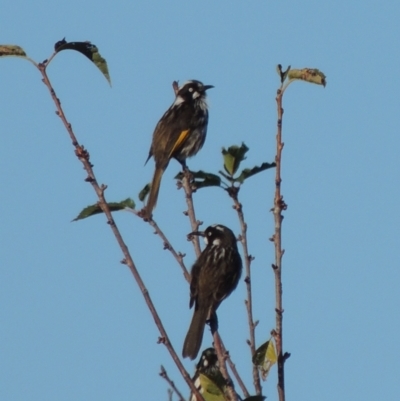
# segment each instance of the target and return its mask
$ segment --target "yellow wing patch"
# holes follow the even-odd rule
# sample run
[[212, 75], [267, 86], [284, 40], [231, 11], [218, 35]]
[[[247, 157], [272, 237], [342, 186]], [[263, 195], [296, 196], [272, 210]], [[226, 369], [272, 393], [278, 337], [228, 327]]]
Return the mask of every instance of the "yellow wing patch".
[[170, 153], [168, 158], [170, 159], [174, 153], [182, 144], [187, 138], [189, 134], [190, 130], [189, 129], [181, 132], [179, 136]]

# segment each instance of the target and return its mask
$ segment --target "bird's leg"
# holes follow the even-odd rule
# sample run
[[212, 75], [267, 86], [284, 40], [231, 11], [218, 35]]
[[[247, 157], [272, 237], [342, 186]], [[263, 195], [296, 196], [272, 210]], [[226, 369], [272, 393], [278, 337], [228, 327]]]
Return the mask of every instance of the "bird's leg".
[[197, 189], [196, 188], [194, 184], [194, 177], [192, 173], [187, 166], [185, 161], [180, 161], [180, 164], [181, 162], [184, 177], [186, 178], [193, 192]]
[[186, 159], [182, 159], [175, 157], [176, 160], [180, 163], [182, 167], [182, 171], [184, 172], [188, 170], [186, 163]]
[[216, 312], [213, 312], [213, 313], [210, 318], [211, 319], [208, 319], [206, 323], [210, 325], [212, 335], [214, 335], [215, 332], [218, 331], [218, 318]]

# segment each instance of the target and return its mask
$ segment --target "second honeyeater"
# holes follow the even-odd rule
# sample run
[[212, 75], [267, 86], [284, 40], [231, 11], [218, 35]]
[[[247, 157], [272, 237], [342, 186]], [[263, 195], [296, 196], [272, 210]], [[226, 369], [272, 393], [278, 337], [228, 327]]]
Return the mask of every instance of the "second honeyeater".
[[[223, 396], [224, 392], [225, 392], [226, 382], [220, 371], [218, 359], [215, 349], [210, 347], [204, 350], [201, 355], [200, 359], [197, 364], [195, 373], [193, 377], [192, 376], [192, 381], [197, 389], [203, 396], [206, 400], [206, 394], [213, 395], [217, 397], [219, 395]], [[210, 389], [204, 386], [205, 379], [201, 376], [205, 376], [217, 389], [213, 388], [213, 392], [214, 393], [210, 394]], [[191, 393], [189, 400], [192, 401], [197, 401], [197, 398], [194, 393]]]
[[196, 155], [202, 147], [205, 141], [208, 123], [208, 108], [206, 100], [206, 91], [214, 86], [210, 85], [205, 85], [201, 82], [196, 80], [190, 80], [181, 85], [177, 91], [175, 101], [164, 114], [159, 121], [154, 131], [148, 158], [146, 162], [153, 156], [155, 163], [155, 170], [146, 207], [146, 214], [150, 217], [157, 201], [162, 176], [171, 159], [174, 158], [186, 169], [186, 158]]
[[[223, 400], [230, 399], [227, 390], [227, 382], [221, 373], [217, 354], [214, 348], [211, 347], [204, 350], [196, 366], [196, 370], [194, 376], [192, 377], [192, 381], [199, 392], [205, 400]], [[197, 401], [196, 395], [192, 392], [189, 397], [189, 401]], [[237, 394], [236, 393], [238, 401], [243, 399]]]
[[184, 342], [182, 355], [191, 359], [195, 359], [201, 346], [205, 324], [207, 320], [216, 317], [215, 312], [221, 303], [236, 287], [239, 281], [242, 270], [242, 261], [237, 246], [237, 240], [233, 232], [227, 227], [220, 224], [210, 226], [203, 232], [194, 232], [193, 235], [202, 235], [207, 245], [193, 266], [191, 272], [190, 295], [190, 307], [194, 306], [194, 312], [192, 320]]

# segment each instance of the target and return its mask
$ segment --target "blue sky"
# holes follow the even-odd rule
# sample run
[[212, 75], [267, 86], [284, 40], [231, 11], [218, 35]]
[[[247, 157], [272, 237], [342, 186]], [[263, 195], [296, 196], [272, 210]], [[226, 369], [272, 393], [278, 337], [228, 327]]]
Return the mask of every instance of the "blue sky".
[[[400, 36], [398, 25], [400, 6], [395, 2], [324, 2], [314, 1], [260, 2], [163, 2], [66, 2], [6, 0], [2, 3], [0, 43], [19, 44], [38, 62], [51, 55], [54, 43], [65, 37], [70, 41], [92, 41], [108, 61], [113, 89], [87, 59], [73, 52], [60, 52], [47, 71], [79, 140], [89, 151], [99, 182], [109, 185], [105, 195], [109, 201], [135, 197], [154, 172], [152, 161], [144, 166], [155, 124], [173, 100], [171, 81], [195, 78], [216, 87], [209, 91], [210, 119], [207, 141], [202, 151], [188, 163], [193, 170], [218, 171], [221, 167], [220, 147], [245, 142], [250, 149], [245, 167], [274, 159], [276, 120], [275, 96], [279, 83], [275, 65], [320, 68], [327, 76], [327, 88], [298, 82], [290, 86], [284, 97], [284, 141], [282, 193], [288, 205], [283, 226], [284, 340], [284, 349], [292, 354], [286, 365], [287, 400], [336, 399], [397, 400], [399, 392], [399, 252], [399, 130], [397, 55]], [[157, 344], [158, 332], [128, 268], [118, 263], [123, 257], [102, 215], [77, 223], [70, 223], [82, 208], [97, 201], [92, 188], [84, 181], [85, 175], [38, 72], [26, 61], [11, 58], [0, 60], [1, 112], [0, 181], [1, 185], [0, 320], [0, 396], [1, 400], [167, 400], [167, 385], [158, 375], [161, 363], [185, 395], [189, 393], [164, 347]], [[188, 288], [176, 263], [149, 226], [129, 213], [119, 213], [115, 217], [175, 347], [179, 352], [193, 312], [188, 309]], [[253, 265], [255, 318], [260, 320], [256, 336], [261, 344], [274, 326], [273, 248], [268, 239], [272, 233], [273, 170], [248, 179], [240, 194], [249, 228], [250, 253], [256, 257]], [[163, 179], [155, 218], [190, 267], [195, 257], [186, 237], [191, 228], [184, 214], [185, 199], [172, 180], [180, 166], [172, 161]], [[244, 301], [244, 283], [219, 307], [220, 332], [248, 387], [252, 389]], [[223, 223], [239, 233], [239, 224], [227, 196], [218, 189], [203, 189], [195, 197], [197, 216], [204, 224]], [[263, 387], [269, 400], [277, 399], [275, 370]], [[186, 368], [192, 373], [194, 362], [184, 361]], [[206, 332], [203, 346], [210, 346], [210, 335]]]

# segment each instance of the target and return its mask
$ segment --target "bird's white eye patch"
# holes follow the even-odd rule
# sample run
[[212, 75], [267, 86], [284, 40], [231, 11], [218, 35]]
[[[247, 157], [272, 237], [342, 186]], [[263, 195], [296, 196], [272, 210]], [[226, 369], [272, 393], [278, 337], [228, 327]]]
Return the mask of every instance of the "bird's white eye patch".
[[194, 89], [191, 87], [187, 90], [189, 90], [189, 92], [193, 92]]
[[217, 238], [213, 240], [213, 245], [220, 245], [221, 243], [221, 239]]
[[207, 359], [204, 359], [203, 364], [204, 367], [207, 367], [209, 364]]

